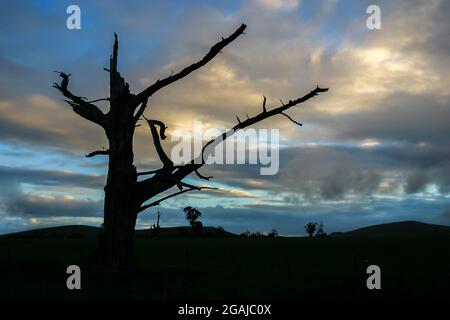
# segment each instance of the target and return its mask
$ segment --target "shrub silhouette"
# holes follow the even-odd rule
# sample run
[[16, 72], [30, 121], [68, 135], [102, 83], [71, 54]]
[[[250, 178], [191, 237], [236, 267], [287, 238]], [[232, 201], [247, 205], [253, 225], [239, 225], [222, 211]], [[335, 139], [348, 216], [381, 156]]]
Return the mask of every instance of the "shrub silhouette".
[[196, 220], [202, 215], [200, 211], [190, 206], [183, 208], [183, 210], [185, 214], [185, 216], [192, 228], [194, 232], [199, 233], [201, 233], [203, 226], [202, 222]]
[[309, 237], [313, 237], [314, 234], [316, 230], [317, 224], [318, 223], [314, 223], [310, 222], [311, 223], [306, 224], [304, 228], [305, 228], [305, 230], [309, 236]]
[[324, 226], [323, 222], [320, 222], [317, 226], [317, 230], [315, 236], [318, 237], [322, 237], [327, 235], [324, 231]]

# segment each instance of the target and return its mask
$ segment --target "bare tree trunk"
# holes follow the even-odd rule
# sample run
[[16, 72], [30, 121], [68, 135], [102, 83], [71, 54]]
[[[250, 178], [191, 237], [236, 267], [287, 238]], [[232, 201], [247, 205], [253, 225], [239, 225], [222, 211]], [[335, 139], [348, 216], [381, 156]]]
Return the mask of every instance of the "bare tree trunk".
[[107, 183], [105, 187], [104, 212], [104, 233], [100, 235], [98, 246], [98, 257], [101, 264], [117, 269], [128, 268], [132, 262], [133, 246], [133, 238], [137, 215], [138, 205], [132, 191], [132, 186], [136, 181], [136, 171], [133, 165], [133, 153], [131, 147], [131, 141], [121, 141], [115, 142], [113, 139], [110, 143], [110, 157]]
[[107, 181], [105, 188], [104, 211], [104, 234], [100, 236], [98, 246], [98, 256], [102, 264], [117, 269], [121, 269], [130, 267], [133, 254], [133, 239], [138, 209], [140, 205], [136, 198], [133, 188], [137, 180], [137, 173], [134, 165], [133, 138], [135, 127], [133, 116], [134, 109], [130, 104], [130, 97], [128, 89], [125, 83], [118, 73], [111, 75], [110, 92], [111, 96], [109, 118], [109, 125], [105, 131], [109, 142], [109, 161]]
[[102, 264], [117, 269], [129, 268], [133, 254], [133, 239], [138, 209], [140, 205], [133, 192], [133, 188], [137, 180], [136, 168], [133, 164], [134, 159], [133, 148], [133, 138], [135, 127], [134, 111], [135, 109], [133, 96], [129, 90], [129, 86], [117, 70], [118, 43], [116, 34], [115, 41], [110, 62], [110, 112], [105, 115], [108, 124], [104, 129], [109, 142], [109, 147], [108, 151], [109, 159], [108, 174], [105, 188], [104, 211], [104, 232], [99, 238], [97, 256]]

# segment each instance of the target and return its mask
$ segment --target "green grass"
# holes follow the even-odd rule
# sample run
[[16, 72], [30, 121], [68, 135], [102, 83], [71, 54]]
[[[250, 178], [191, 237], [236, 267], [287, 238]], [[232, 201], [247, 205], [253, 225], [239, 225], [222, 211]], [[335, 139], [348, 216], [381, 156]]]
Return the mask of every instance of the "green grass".
[[[309, 239], [305, 238], [234, 238], [212, 239], [199, 238], [179, 239], [141, 239], [136, 240], [136, 261], [139, 268], [132, 272], [106, 272], [86, 265], [87, 256], [95, 246], [95, 241], [84, 239], [0, 240], [0, 298], [56, 298], [61, 299], [108, 298], [169, 299], [286, 299], [309, 298], [450, 298], [450, 272], [449, 238], [436, 239], [428, 238], [421, 239], [409, 238], [388, 239], [334, 238]], [[366, 267], [372, 263], [381, 266], [382, 291], [367, 291], [365, 284], [367, 278]], [[82, 270], [82, 290], [66, 290], [66, 267], [71, 264], [79, 264]]]

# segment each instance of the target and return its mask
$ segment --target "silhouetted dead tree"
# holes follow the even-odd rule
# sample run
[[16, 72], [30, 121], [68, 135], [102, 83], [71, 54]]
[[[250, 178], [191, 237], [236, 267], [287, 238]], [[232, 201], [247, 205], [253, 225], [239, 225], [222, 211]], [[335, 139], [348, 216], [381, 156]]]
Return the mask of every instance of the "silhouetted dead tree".
[[160, 222], [159, 224], [160, 220], [161, 214], [158, 210], [157, 212], [157, 215], [156, 228], [158, 231], [160, 228]]
[[[104, 230], [99, 239], [96, 255], [99, 263], [115, 268], [127, 267], [131, 258], [135, 225], [138, 214], [148, 208], [158, 205], [163, 201], [187, 192], [212, 188], [205, 186], [198, 186], [183, 182], [184, 178], [193, 173], [201, 179], [208, 180], [213, 177], [204, 176], [198, 171], [204, 164], [207, 157], [217, 145], [238, 131], [275, 115], [282, 115], [297, 125], [301, 125], [284, 112], [288, 109], [308, 100], [327, 90], [318, 87], [307, 94], [271, 110], [266, 109], [266, 98], [264, 97], [262, 112], [243, 121], [238, 118], [238, 122], [233, 128], [217, 138], [208, 142], [203, 148], [200, 156], [184, 165], [175, 165], [165, 153], [160, 141], [165, 139], [166, 125], [160, 120], [145, 118], [144, 113], [152, 96], [161, 89], [185, 77], [208, 63], [226, 46], [244, 33], [247, 25], [243, 24], [234, 33], [215, 44], [203, 58], [182, 70], [163, 79], [158, 80], [138, 94], [131, 93], [129, 85], [118, 71], [118, 36], [114, 33], [115, 39], [109, 69], [104, 69], [109, 72], [110, 84], [110, 97], [91, 101], [72, 93], [68, 88], [70, 75], [63, 72], [58, 72], [62, 79], [60, 84], [55, 83], [54, 87], [66, 97], [66, 101], [78, 115], [102, 127], [109, 142], [109, 147], [89, 153], [87, 157], [102, 155], [108, 156], [109, 162], [104, 201]], [[150, 129], [153, 142], [162, 165], [160, 169], [138, 173], [134, 165], [133, 138], [136, 126], [141, 117], [144, 117]], [[98, 101], [109, 101], [110, 110], [105, 114], [93, 103]], [[156, 199], [156, 197], [174, 186], [178, 187], [178, 192]], [[151, 176], [143, 180], [138, 180], [138, 176]]]

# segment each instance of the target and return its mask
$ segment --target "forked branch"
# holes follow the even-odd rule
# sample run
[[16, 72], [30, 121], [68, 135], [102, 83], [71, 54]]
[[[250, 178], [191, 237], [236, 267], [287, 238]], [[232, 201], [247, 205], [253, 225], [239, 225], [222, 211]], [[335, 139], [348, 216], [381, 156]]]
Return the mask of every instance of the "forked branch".
[[106, 150], [100, 150], [94, 151], [86, 155], [85, 157], [93, 157], [99, 155], [109, 155], [109, 150], [105, 149]]
[[[149, 119], [145, 118], [150, 128], [151, 133], [154, 145], [158, 155], [160, 159], [163, 164], [164, 168], [169, 168], [173, 167], [173, 163], [170, 159], [166, 154], [161, 144], [160, 139], [166, 139], [165, 132], [166, 127], [163, 122], [156, 120]], [[156, 128], [156, 124], [160, 128], [159, 135]]]
[[266, 99], [264, 99], [263, 106], [263, 111], [255, 116], [242, 121], [238, 118], [238, 123], [231, 129], [227, 131], [217, 138], [210, 141], [203, 147], [201, 155], [200, 154], [201, 159], [194, 159], [190, 162], [193, 164], [195, 163], [203, 165], [205, 161], [205, 156], [204, 151], [209, 147], [209, 154], [213, 151], [216, 146], [233, 135], [236, 132], [278, 114], [282, 114], [283, 115], [296, 124], [302, 126], [302, 124], [294, 120], [288, 115], [284, 112], [292, 107], [307, 101], [312, 98], [316, 96], [320, 93], [328, 91], [328, 88], [321, 88], [318, 86], [313, 90], [304, 96], [291, 101], [290, 99], [289, 103], [285, 104], [281, 102], [282, 105], [274, 109], [267, 111], [265, 104]]
[[[285, 104], [282, 102], [280, 106], [271, 110], [267, 110], [264, 102], [262, 112], [243, 121], [239, 119], [237, 124], [231, 129], [227, 131], [220, 136], [206, 143], [202, 149], [201, 153], [198, 157], [193, 159], [188, 163], [183, 165], [173, 166], [169, 172], [172, 172], [170, 178], [165, 177], [168, 171], [164, 168], [147, 173], [155, 173], [155, 175], [137, 183], [137, 187], [142, 201], [147, 200], [160, 193], [165, 191], [184, 179], [185, 177], [194, 172], [200, 177], [208, 179], [211, 177], [204, 177], [198, 173], [198, 169], [202, 167], [205, 163], [205, 158], [212, 153], [215, 147], [222, 142], [232, 136], [236, 132], [273, 116], [280, 114], [287, 116], [290, 120], [299, 125], [299, 123], [288, 116], [285, 111], [314, 97], [323, 92], [328, 91], [328, 88], [322, 88], [318, 87], [302, 97], [292, 100]], [[164, 171], [164, 175], [157, 174]], [[154, 129], [155, 134], [157, 134], [155, 127]]]
[[187, 192], [194, 191], [200, 191], [206, 189], [218, 189], [213, 187], [201, 186], [203, 187], [198, 187], [185, 189], [175, 193], [169, 195], [155, 201], [149, 204], [142, 206], [139, 208], [138, 213], [139, 213], [151, 207], [159, 205], [161, 202], [176, 196], [183, 194]]
[[86, 119], [99, 125], [105, 128], [106, 124], [106, 117], [104, 113], [95, 105], [90, 102], [85, 101], [85, 98], [78, 96], [74, 95], [68, 88], [70, 74], [67, 74], [63, 72], [56, 71], [62, 79], [60, 84], [56, 83], [53, 84], [53, 87], [57, 89], [67, 98], [66, 102], [71, 105], [75, 113]]

